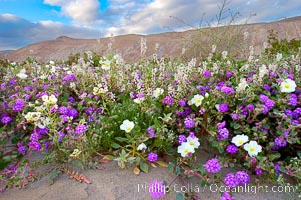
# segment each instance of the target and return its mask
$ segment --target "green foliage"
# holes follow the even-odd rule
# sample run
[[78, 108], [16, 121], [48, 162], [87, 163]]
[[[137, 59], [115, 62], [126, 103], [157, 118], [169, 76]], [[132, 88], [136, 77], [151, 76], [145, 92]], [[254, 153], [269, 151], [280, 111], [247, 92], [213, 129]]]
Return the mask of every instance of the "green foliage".
[[289, 55], [299, 54], [301, 47], [301, 40], [295, 39], [287, 40], [286, 38], [282, 39], [279, 39], [278, 36], [278, 32], [272, 29], [273, 30], [269, 30], [268, 41], [268, 49], [267, 47], [264, 51], [264, 53], [269, 56], [274, 56], [280, 53], [286, 56]]

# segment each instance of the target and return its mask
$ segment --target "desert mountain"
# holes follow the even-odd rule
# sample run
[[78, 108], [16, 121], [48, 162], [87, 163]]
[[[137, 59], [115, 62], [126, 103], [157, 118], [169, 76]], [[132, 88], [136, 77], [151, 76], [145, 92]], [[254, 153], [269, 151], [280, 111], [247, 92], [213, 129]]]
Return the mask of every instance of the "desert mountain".
[[[210, 51], [213, 44], [217, 45], [217, 51], [227, 50], [234, 54], [238, 52], [248, 51], [249, 46], [253, 45], [256, 54], [260, 53], [263, 49], [263, 45], [266, 41], [270, 30], [274, 30], [278, 32], [278, 38], [285, 38], [289, 40], [294, 38], [301, 39], [301, 16], [273, 22], [239, 25], [235, 25], [220, 27], [211, 27], [181, 32], [172, 32], [148, 35], [137, 35], [133, 34], [129, 35], [116, 36], [108, 38], [92, 39], [76, 39], [63, 36], [59, 37], [54, 40], [50, 40], [37, 43], [30, 45], [12, 52], [8, 52], [0, 54], [0, 59], [7, 59], [14, 61], [21, 62], [30, 57], [40, 62], [47, 62], [50, 60], [67, 60], [69, 55], [89, 51], [101, 54], [114, 53], [121, 54], [126, 61], [131, 61], [140, 58], [140, 44], [141, 38], [145, 38], [147, 47], [146, 56], [150, 57], [155, 53], [160, 57], [176, 58], [181, 56], [188, 58], [194, 57], [204, 53]], [[185, 48], [185, 54], [183, 50]]]

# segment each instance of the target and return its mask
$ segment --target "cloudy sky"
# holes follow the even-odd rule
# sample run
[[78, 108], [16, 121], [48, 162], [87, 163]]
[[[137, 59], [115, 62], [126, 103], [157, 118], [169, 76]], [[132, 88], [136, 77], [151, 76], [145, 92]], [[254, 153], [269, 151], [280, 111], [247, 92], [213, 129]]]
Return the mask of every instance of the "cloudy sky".
[[226, 1], [223, 16], [225, 19], [220, 23], [225, 24], [229, 22], [231, 14], [240, 13], [235, 19], [235, 23], [243, 23], [268, 22], [301, 15], [301, 5], [300, 0], [135, 0], [30, 0], [0, 0], [0, 50], [15, 49], [40, 41], [54, 39], [59, 36], [63, 35], [75, 38], [98, 38], [113, 35], [118, 35], [134, 33], [137, 34], [150, 34], [173, 31], [181, 31], [201, 26], [216, 25], [217, 16], [223, 4], [222, 2]]

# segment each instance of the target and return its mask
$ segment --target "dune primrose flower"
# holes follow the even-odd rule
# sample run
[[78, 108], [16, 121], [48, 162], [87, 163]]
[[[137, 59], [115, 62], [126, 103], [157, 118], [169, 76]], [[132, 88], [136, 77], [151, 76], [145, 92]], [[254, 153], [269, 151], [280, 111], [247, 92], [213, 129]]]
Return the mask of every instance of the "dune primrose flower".
[[120, 129], [126, 131], [124, 132], [129, 133], [134, 127], [134, 123], [133, 122], [128, 120], [124, 120], [122, 124], [120, 125]]
[[233, 143], [238, 147], [244, 144], [245, 143], [249, 140], [248, 136], [247, 136], [243, 134], [241, 135], [236, 135], [236, 136], [232, 138], [231, 142]]
[[289, 93], [294, 92], [296, 87], [297, 87], [295, 81], [290, 79], [285, 79], [285, 80], [281, 82], [280, 87], [280, 91], [284, 93]]
[[178, 146], [177, 152], [181, 154], [182, 157], [188, 157], [193, 153], [195, 152], [194, 148], [195, 147], [189, 144], [191, 143], [187, 142], [183, 142], [180, 146]]
[[153, 93], [153, 97], [156, 98], [157, 98], [161, 95], [163, 94], [164, 90], [165, 89], [160, 88], [156, 88]]
[[141, 151], [147, 148], [145, 144], [143, 143], [142, 143], [138, 145], [137, 150], [137, 151]]
[[197, 107], [199, 107], [201, 105], [204, 98], [202, 95], [196, 94], [198, 95], [193, 95], [195, 96], [191, 99], [190, 103], [191, 101], [191, 104], [193, 104]]
[[198, 142], [198, 138], [193, 135], [194, 136], [188, 136], [187, 138], [187, 142], [185, 143], [187, 143], [195, 149], [199, 147], [200, 145], [199, 140]]
[[244, 149], [247, 151], [248, 151], [249, 156], [254, 157], [252, 156], [257, 156], [258, 153], [262, 151], [262, 147], [259, 145], [258, 144], [256, 141], [250, 141], [250, 142], [244, 145]]

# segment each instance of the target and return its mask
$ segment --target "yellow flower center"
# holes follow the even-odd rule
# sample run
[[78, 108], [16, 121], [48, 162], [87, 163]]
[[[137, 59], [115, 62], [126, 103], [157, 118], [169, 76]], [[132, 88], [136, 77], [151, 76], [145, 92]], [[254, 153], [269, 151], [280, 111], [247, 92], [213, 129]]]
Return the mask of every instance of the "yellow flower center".
[[185, 154], [188, 154], [189, 152], [188, 148], [185, 148], [184, 151]]
[[200, 104], [202, 101], [201, 99], [196, 99], [196, 103]]
[[241, 141], [240, 139], [238, 142], [239, 145], [242, 145], [243, 143], [242, 139]]
[[284, 86], [284, 88], [289, 89], [290, 87], [291, 86], [287, 83], [285, 83]]
[[250, 147], [249, 152], [253, 153], [254, 151], [255, 153], [255, 148], [254, 147]]

